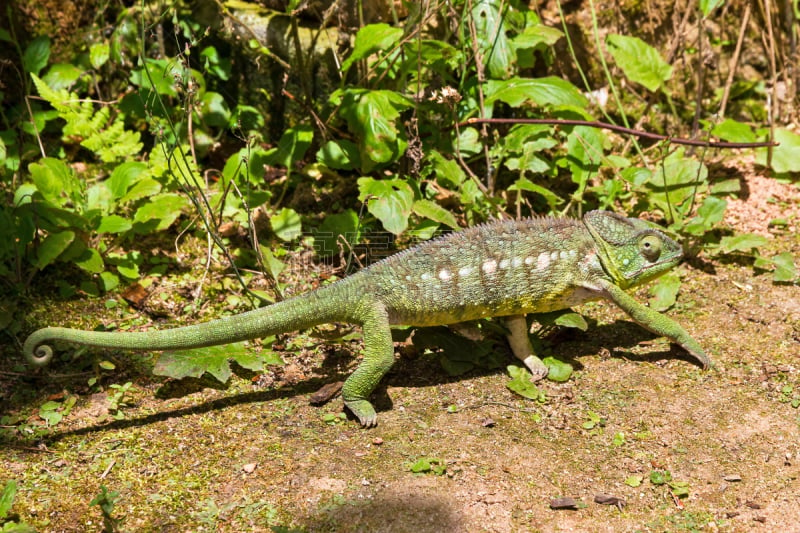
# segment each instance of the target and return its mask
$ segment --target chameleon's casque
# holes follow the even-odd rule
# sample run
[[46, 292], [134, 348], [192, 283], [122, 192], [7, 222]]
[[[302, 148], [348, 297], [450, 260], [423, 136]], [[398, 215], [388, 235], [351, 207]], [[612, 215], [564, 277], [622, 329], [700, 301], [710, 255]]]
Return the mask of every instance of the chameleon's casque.
[[603, 211], [591, 211], [582, 220], [543, 218], [489, 223], [444, 236], [388, 258], [338, 282], [270, 306], [192, 326], [145, 332], [93, 332], [54, 327], [40, 329], [29, 336], [23, 348], [27, 359], [36, 366], [46, 364], [52, 357], [51, 342], [62, 341], [116, 349], [141, 350], [175, 350], [231, 343], [301, 329], [328, 322], [348, 322], [362, 325], [365, 348], [364, 359], [345, 383], [342, 392], [344, 403], [365, 427], [376, 425], [376, 413], [368, 398], [395, 360], [390, 325], [443, 325], [486, 317], [504, 317], [509, 332], [508, 337], [514, 354], [524, 362], [537, 380], [547, 375], [547, 368], [532, 351], [524, 315], [567, 308], [588, 301], [603, 298], [613, 301], [642, 326], [679, 344], [707, 368], [711, 363], [699, 344], [677, 323], [637, 302], [624, 291], [663, 274], [682, 260], [682, 247], [649, 223]]

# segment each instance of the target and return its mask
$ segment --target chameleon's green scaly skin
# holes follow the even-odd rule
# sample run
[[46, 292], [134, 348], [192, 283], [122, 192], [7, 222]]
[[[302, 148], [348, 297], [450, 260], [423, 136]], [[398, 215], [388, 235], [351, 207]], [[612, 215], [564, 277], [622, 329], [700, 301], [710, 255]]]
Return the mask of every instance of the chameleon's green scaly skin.
[[679, 344], [707, 368], [711, 362], [697, 342], [679, 324], [637, 302], [623, 290], [659, 276], [677, 264], [683, 256], [680, 246], [647, 222], [601, 211], [587, 212], [583, 220], [544, 218], [489, 223], [438, 238], [390, 257], [336, 283], [273, 305], [201, 324], [165, 330], [142, 332], [96, 332], [59, 328], [43, 328], [31, 334], [24, 344], [25, 357], [34, 365], [44, 365], [52, 358], [51, 342], [62, 341], [116, 349], [145, 350], [185, 349], [229, 343], [307, 328], [326, 322], [348, 322], [363, 325], [365, 352], [363, 360], [343, 387], [343, 401], [365, 427], [376, 425], [376, 413], [368, 398], [394, 360], [390, 326], [398, 324], [424, 326], [449, 324], [486, 317], [505, 317], [512, 349], [539, 380], [547, 374], [547, 368], [532, 351], [524, 317], [527, 313], [553, 311], [604, 297], [616, 303], [642, 326]]

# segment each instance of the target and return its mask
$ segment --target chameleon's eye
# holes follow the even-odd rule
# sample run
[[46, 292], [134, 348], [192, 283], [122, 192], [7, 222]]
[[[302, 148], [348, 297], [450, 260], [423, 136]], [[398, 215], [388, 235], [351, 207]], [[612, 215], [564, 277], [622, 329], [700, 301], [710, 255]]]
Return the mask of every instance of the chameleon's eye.
[[648, 261], [653, 262], [657, 260], [661, 252], [661, 239], [655, 235], [646, 235], [639, 240], [639, 251]]

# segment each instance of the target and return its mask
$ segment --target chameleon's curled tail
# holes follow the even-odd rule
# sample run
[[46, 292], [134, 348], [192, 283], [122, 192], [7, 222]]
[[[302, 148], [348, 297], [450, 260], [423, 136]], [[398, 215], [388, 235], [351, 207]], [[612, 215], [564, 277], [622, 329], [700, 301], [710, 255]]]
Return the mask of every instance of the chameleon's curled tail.
[[34, 366], [45, 366], [53, 358], [52, 341], [62, 341], [105, 348], [143, 351], [156, 350], [178, 350], [225, 344], [308, 328], [318, 324], [336, 321], [347, 321], [353, 297], [349, 290], [351, 284], [345, 280], [311, 292], [265, 307], [199, 324], [171, 329], [137, 332], [107, 332], [89, 331], [57, 327], [46, 327], [33, 332], [25, 341], [23, 349], [27, 361]]

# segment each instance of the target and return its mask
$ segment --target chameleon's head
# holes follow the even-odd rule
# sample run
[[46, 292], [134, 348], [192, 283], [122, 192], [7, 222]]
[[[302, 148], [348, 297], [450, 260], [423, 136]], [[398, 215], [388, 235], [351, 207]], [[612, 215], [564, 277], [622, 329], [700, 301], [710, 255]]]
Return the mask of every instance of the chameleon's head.
[[679, 263], [683, 257], [681, 245], [668, 237], [654, 225], [643, 220], [623, 217], [614, 213], [603, 211], [592, 211], [585, 214], [584, 221], [597, 244], [602, 265], [605, 270], [613, 279], [615, 283], [623, 289], [644, 283], [665, 273]]

